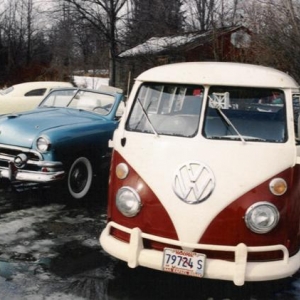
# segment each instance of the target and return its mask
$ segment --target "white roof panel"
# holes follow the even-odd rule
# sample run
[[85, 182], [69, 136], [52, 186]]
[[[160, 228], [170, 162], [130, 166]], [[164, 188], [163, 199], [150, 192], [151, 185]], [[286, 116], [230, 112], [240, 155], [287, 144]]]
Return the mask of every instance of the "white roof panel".
[[137, 80], [142, 81], [169, 82], [173, 82], [190, 84], [213, 85], [253, 86], [254, 87], [298, 88], [298, 84], [294, 79], [284, 72], [272, 68], [261, 66], [248, 64], [224, 62], [186, 62], [166, 65], [153, 68], [144, 72], [137, 77]]

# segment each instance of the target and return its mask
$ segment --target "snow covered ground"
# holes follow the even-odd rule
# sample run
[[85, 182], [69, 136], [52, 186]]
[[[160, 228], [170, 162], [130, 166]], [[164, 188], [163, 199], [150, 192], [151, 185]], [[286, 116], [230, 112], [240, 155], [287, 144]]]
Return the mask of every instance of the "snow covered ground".
[[[68, 207], [64, 204], [52, 203], [44, 204], [45, 199], [38, 200], [39, 195], [32, 192], [22, 194], [22, 205], [17, 209], [11, 209], [11, 197], [16, 197], [11, 193], [7, 193], [0, 188], [0, 300], [83, 300], [96, 299], [96, 293], [101, 299], [105, 299], [107, 281], [112, 277], [109, 270], [110, 260], [102, 266], [101, 264], [103, 253], [98, 240], [99, 233], [104, 226], [106, 217], [104, 208], [91, 210], [75, 206]], [[51, 193], [48, 198], [52, 199]]]
[[73, 76], [74, 78], [74, 80], [77, 86], [80, 87], [92, 89], [99, 89], [100, 86], [108, 86], [109, 84], [109, 78], [92, 77], [78, 76]]

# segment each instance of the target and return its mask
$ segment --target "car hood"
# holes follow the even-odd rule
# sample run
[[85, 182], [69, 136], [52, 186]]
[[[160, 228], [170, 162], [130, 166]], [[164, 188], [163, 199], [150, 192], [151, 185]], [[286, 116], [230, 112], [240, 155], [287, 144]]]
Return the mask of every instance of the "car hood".
[[30, 148], [36, 137], [44, 133], [48, 130], [55, 128], [71, 126], [79, 126], [87, 123], [91, 124], [96, 122], [99, 124], [109, 121], [105, 117], [92, 113], [81, 110], [78, 110], [66, 108], [39, 108], [34, 110], [17, 114], [11, 114], [0, 116], [0, 144], [4, 144]]

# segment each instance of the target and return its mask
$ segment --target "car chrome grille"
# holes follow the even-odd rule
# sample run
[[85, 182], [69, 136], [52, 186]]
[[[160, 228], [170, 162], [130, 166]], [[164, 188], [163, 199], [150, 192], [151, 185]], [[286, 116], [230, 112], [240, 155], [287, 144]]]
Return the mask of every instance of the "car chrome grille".
[[40, 153], [33, 151], [27, 148], [15, 147], [14, 146], [0, 145], [0, 165], [3, 166], [4, 166], [4, 164], [14, 160], [15, 157], [21, 153], [27, 154], [28, 160], [33, 161], [38, 161], [42, 160]]

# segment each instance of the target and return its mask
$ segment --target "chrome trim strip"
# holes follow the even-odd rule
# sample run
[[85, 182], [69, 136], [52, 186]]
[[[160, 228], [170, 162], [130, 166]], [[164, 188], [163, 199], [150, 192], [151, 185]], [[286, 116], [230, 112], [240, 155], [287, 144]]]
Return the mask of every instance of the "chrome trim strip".
[[[61, 167], [63, 166], [62, 162], [56, 161], [40, 161], [28, 160], [26, 164], [29, 165], [35, 165], [41, 167]], [[14, 156], [4, 156], [0, 154], [0, 161], [14, 162]]]
[[43, 182], [51, 182], [61, 180], [64, 178], [65, 174], [65, 172], [64, 171], [60, 171], [48, 173], [38, 172], [33, 173], [29, 172], [25, 172], [21, 171], [22, 172], [17, 172], [17, 174], [15, 174], [15, 179], [21, 181], [26, 181], [42, 183]]
[[38, 151], [23, 147], [7, 145], [3, 144], [0, 144], [0, 151], [1, 153], [1, 149], [5, 149], [17, 151], [28, 153], [32, 153], [38, 156], [40, 160], [44, 160], [43, 159], [42, 155]]
[[0, 161], [4, 161], [11, 162], [14, 160], [15, 156], [10, 155], [6, 155], [0, 154]]
[[6, 178], [12, 180], [26, 181], [40, 183], [51, 182], [61, 180], [63, 179], [65, 175], [65, 171], [49, 172], [48, 173], [40, 172], [18, 171], [17, 170], [13, 177], [11, 174], [11, 171], [8, 169], [0, 169], [0, 178]]

